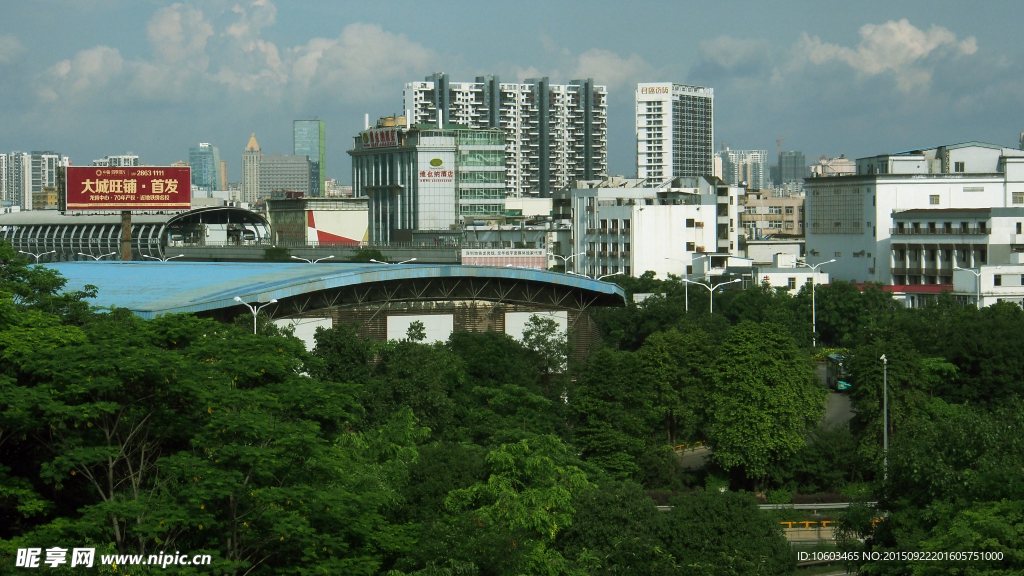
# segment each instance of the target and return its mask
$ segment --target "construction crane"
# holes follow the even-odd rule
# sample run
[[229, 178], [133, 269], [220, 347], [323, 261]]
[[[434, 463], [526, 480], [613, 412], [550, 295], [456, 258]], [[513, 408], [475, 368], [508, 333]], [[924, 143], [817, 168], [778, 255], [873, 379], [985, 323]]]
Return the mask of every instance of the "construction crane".
[[781, 142], [787, 139], [785, 138], [778, 138], [777, 141], [777, 149], [778, 155], [781, 159]]

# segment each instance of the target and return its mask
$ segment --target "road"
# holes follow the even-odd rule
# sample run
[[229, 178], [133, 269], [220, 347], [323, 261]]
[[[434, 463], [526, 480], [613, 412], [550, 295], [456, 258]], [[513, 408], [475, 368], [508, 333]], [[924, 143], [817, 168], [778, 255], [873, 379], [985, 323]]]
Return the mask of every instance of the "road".
[[[826, 408], [821, 423], [823, 427], [829, 428], [846, 423], [854, 416], [853, 408], [847, 392], [838, 392], [829, 390], [829, 395], [826, 402]], [[815, 367], [815, 371], [819, 378], [823, 386], [826, 386], [826, 365], [822, 362], [818, 362]]]

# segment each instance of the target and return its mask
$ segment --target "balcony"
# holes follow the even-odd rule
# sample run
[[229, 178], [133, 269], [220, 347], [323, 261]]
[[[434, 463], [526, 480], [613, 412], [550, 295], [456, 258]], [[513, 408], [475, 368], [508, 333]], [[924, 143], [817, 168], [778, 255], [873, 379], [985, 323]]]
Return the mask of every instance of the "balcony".
[[974, 227], [970, 228], [937, 228], [933, 229], [921, 228], [890, 228], [890, 234], [894, 236], [901, 235], [934, 235], [945, 236], [968, 235], [987, 235], [991, 233], [989, 228]]
[[603, 228], [599, 228], [598, 233], [601, 234], [607, 234], [609, 233], [609, 229], [606, 227], [601, 227]]
[[598, 256], [601, 257], [608, 257], [608, 251], [605, 251], [603, 250], [598, 252]]

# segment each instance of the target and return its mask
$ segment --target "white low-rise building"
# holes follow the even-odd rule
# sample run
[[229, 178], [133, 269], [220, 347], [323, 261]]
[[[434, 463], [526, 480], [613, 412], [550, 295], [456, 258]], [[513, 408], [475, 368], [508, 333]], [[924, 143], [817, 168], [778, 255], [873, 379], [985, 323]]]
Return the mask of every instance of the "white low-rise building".
[[[950, 283], [952, 265], [968, 266], [1009, 263], [1010, 253], [1024, 249], [1024, 238], [996, 236], [989, 220], [996, 217], [1011, 219], [1017, 216], [997, 210], [1024, 209], [1024, 151], [978, 142], [965, 143], [857, 159], [857, 175], [807, 179], [804, 184], [806, 195], [806, 247], [809, 264], [836, 258], [836, 263], [829, 268], [832, 278], [860, 282], [881, 282], [889, 285]], [[963, 211], [991, 211], [974, 217], [953, 216]], [[909, 218], [910, 229], [900, 230], [898, 222]], [[951, 264], [944, 268], [942, 258]], [[920, 229], [912, 228], [916, 221]]]
[[661, 279], [670, 274], [681, 275], [694, 274], [694, 262], [704, 255], [736, 256], [738, 247], [738, 198], [744, 189], [730, 186], [714, 177], [663, 180], [611, 178], [606, 180], [577, 182], [576, 187], [555, 193], [554, 218], [569, 218], [572, 224], [572, 237], [568, 245], [559, 242], [559, 254], [567, 257], [576, 253], [569, 270], [593, 276], [620, 274], [638, 276], [651, 270]]
[[774, 288], [788, 288], [795, 294], [801, 287], [812, 282], [816, 285], [829, 284], [829, 275], [822, 266], [816, 272], [809, 267], [801, 266], [796, 256], [791, 254], [775, 254], [771, 267], [756, 267], [755, 275], [758, 282], [767, 284]]
[[1015, 252], [1007, 264], [993, 265], [984, 265], [974, 269], [964, 270], [958, 269], [953, 271], [952, 279], [953, 283], [953, 292], [957, 299], [966, 303], [978, 303], [979, 287], [980, 282], [981, 307], [989, 306], [997, 302], [1007, 301], [1024, 306], [1024, 255]]

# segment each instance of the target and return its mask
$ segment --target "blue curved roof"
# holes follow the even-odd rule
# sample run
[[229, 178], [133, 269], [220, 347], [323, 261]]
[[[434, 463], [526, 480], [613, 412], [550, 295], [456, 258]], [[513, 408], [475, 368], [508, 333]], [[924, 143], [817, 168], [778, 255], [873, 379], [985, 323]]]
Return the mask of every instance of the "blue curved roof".
[[327, 263], [168, 262], [77, 261], [45, 265], [56, 270], [68, 280], [66, 290], [78, 290], [89, 284], [98, 286], [98, 295], [91, 303], [103, 307], [117, 306], [131, 309], [135, 314], [148, 318], [168, 313], [199, 312], [237, 306], [236, 296], [249, 303], [281, 299], [325, 290], [374, 282], [439, 278], [497, 278], [550, 283], [593, 293], [615, 303], [624, 303], [625, 291], [617, 285], [584, 277], [532, 269], [460, 265]]

